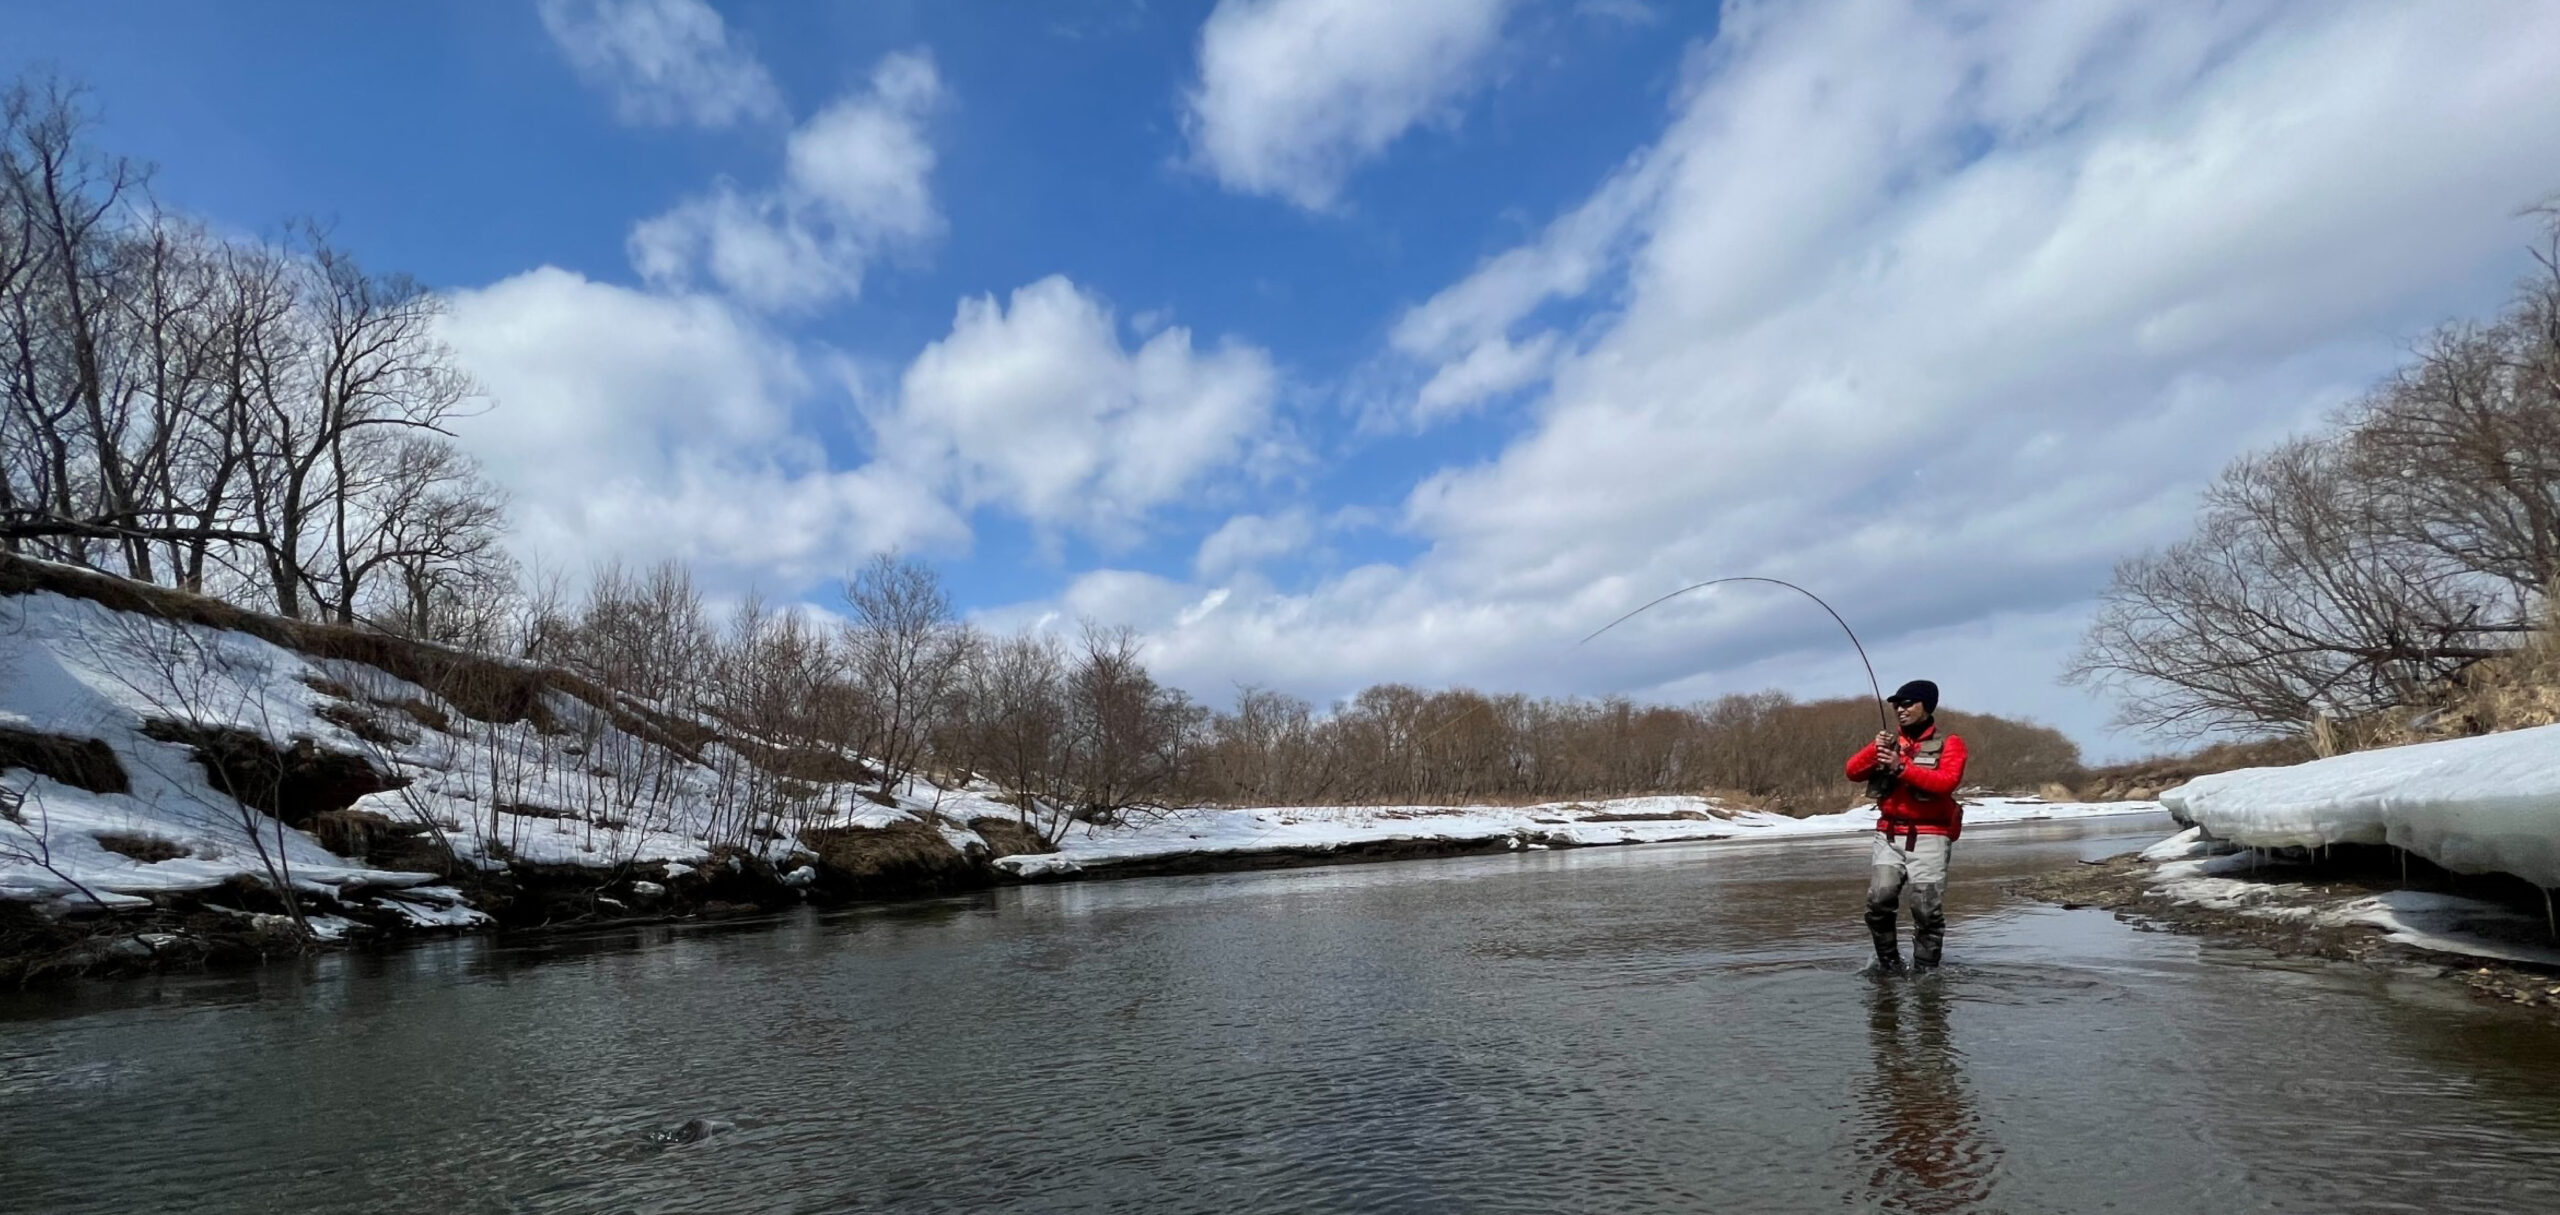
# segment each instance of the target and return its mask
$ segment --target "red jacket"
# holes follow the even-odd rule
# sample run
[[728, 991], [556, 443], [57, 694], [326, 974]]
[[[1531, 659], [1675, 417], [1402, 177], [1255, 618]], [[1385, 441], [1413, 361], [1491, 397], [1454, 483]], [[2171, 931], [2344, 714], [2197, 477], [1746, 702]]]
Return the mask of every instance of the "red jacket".
[[[1957, 838], [1961, 831], [1962, 807], [1953, 794], [1962, 782], [1967, 753], [1961, 736], [1946, 734], [1934, 757], [1925, 754], [1923, 745], [1938, 734], [1934, 719], [1915, 736], [1905, 732], [1899, 740], [1899, 753], [1905, 764], [1904, 771], [1880, 804], [1879, 830], [1898, 835], [1906, 831]], [[1877, 749], [1871, 742], [1848, 760], [1845, 771], [1850, 780], [1865, 781], [1877, 767]]]

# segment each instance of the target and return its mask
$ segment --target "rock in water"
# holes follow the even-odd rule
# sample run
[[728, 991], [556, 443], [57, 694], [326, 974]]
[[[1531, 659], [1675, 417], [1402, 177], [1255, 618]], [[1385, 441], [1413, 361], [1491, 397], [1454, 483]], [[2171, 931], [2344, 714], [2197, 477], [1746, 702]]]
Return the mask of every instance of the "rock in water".
[[721, 1133], [734, 1129], [734, 1124], [727, 1121], [694, 1117], [673, 1130], [651, 1132], [649, 1138], [658, 1143], [672, 1145], [699, 1143]]

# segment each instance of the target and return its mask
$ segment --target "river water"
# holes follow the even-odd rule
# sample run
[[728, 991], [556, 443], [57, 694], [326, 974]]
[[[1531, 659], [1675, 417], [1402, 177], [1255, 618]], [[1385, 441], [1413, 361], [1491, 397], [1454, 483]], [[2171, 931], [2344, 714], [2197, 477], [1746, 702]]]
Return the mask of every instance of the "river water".
[[[2129, 849], [2165, 833], [2165, 820], [2120, 819], [1978, 832], [1957, 848], [1948, 969], [1924, 980], [1861, 973], [1862, 841], [1624, 848], [1044, 887], [742, 925], [636, 931], [531, 944], [462, 940], [383, 954], [0, 998], [0, 1208], [11, 1212], [1656, 1211], [2521, 1211], [2560, 1205], [2560, 1027], [2426, 981], [2226, 950], [2004, 895], [2003, 880]], [[695, 1117], [729, 1125], [701, 1143], [653, 1138]]]

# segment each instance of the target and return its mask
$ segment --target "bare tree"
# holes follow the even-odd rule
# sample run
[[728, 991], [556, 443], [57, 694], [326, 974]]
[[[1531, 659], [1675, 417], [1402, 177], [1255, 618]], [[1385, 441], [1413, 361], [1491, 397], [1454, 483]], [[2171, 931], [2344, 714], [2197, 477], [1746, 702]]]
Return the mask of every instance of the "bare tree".
[[349, 587], [363, 587], [380, 570], [393, 575], [389, 588], [357, 600], [357, 610], [368, 623], [412, 636], [465, 645], [487, 638], [495, 625], [485, 614], [509, 592], [513, 567], [500, 546], [506, 495], [480, 475], [472, 459], [439, 437], [410, 433], [366, 437], [363, 461], [380, 467], [379, 477], [359, 505], [360, 532], [350, 545]]
[[[6, 507], [12, 542], [43, 538], [45, 554], [85, 562], [96, 539], [148, 526], [122, 450], [126, 419], [109, 405], [105, 349], [113, 343], [114, 295], [122, 250], [114, 236], [118, 211], [145, 180], [142, 168], [125, 159], [95, 155], [83, 143], [90, 122], [78, 90], [53, 79], [18, 82], [0, 102], [0, 226], [0, 248], [9, 249], [5, 298], [0, 298], [0, 316], [9, 350], [8, 419], [11, 444]], [[129, 575], [148, 580], [152, 569], [146, 540], [126, 534], [112, 541]], [[33, 529], [46, 522], [69, 529], [49, 534]]]
[[977, 648], [966, 669], [963, 713], [955, 759], [1013, 792], [1020, 822], [1054, 843], [1071, 821], [1062, 789], [1068, 755], [1068, 710], [1065, 700], [1066, 659], [1054, 640], [1044, 634], [1026, 633], [990, 641]]
[[2209, 491], [2196, 535], [2166, 550], [2122, 565], [2069, 676], [2122, 690], [2128, 719], [2200, 733], [2262, 730], [2270, 725], [2306, 727], [2315, 719], [2359, 716], [2415, 702], [2465, 666], [2504, 651], [2495, 638], [2526, 627], [2509, 613], [2482, 611], [2494, 587], [2438, 550], [2400, 543], [2395, 500], [2361, 477], [2336, 440], [2299, 440], [2239, 462]]
[[2332, 433], [2298, 439], [2236, 461], [2206, 494], [2193, 536], [2121, 565], [2067, 678], [2119, 691], [2127, 721], [2194, 734], [2329, 730], [2329, 724], [2433, 707], [2474, 664], [2501, 657], [2537, 628], [2545, 591], [2560, 574], [2560, 216], [2555, 216], [2529, 277], [2496, 323], [2447, 325], [2418, 346], [2411, 363], [2337, 418]]
[[931, 567], [913, 559], [882, 552], [847, 581], [846, 600], [854, 615], [844, 628], [843, 640], [854, 679], [869, 703], [870, 721], [863, 749], [882, 766], [884, 792], [915, 771], [951, 696], [957, 691], [966, 648], [947, 595]]
[[400, 455], [418, 448], [391, 438], [436, 431], [465, 404], [473, 390], [432, 332], [442, 303], [411, 279], [368, 273], [316, 231], [306, 231], [307, 247], [295, 257], [298, 309], [305, 336], [293, 346], [302, 364], [266, 381], [252, 411], [254, 443], [265, 458], [249, 462], [255, 520], [270, 541], [269, 580], [277, 611], [290, 616], [312, 609], [340, 623], [352, 623], [384, 534], [364, 528], [365, 502], [396, 484]]
[[1179, 692], [1157, 684], [1141, 662], [1139, 639], [1133, 629], [1085, 624], [1079, 653], [1065, 680], [1069, 746], [1067, 786], [1081, 816], [1093, 821], [1112, 821], [1131, 809], [1163, 805], [1174, 793], [1202, 724], [1198, 708]]
[[80, 92], [50, 79], [27, 79], [0, 98], [0, 548], [86, 565], [108, 564], [131, 578], [269, 601], [280, 613], [354, 623], [369, 613], [368, 591], [379, 573], [395, 569], [410, 584], [376, 598], [421, 605], [420, 582], [491, 586], [501, 502], [437, 432], [473, 392], [431, 330], [441, 301], [405, 277], [370, 273], [309, 226], [285, 249], [226, 240], [149, 207], [140, 166], [92, 149]]

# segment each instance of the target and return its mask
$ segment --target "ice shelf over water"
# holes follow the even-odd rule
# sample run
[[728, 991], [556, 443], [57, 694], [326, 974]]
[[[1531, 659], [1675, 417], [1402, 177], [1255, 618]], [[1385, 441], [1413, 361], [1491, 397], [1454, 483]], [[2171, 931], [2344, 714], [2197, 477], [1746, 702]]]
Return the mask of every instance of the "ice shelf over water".
[[2547, 888], [2560, 886], [2560, 724], [2483, 736], [2354, 753], [2287, 767], [2246, 769], [2204, 776], [2162, 793], [2159, 800], [2178, 818], [2222, 840], [2253, 847], [2313, 847], [2342, 843], [2397, 846], [2460, 873], [2505, 872]]

